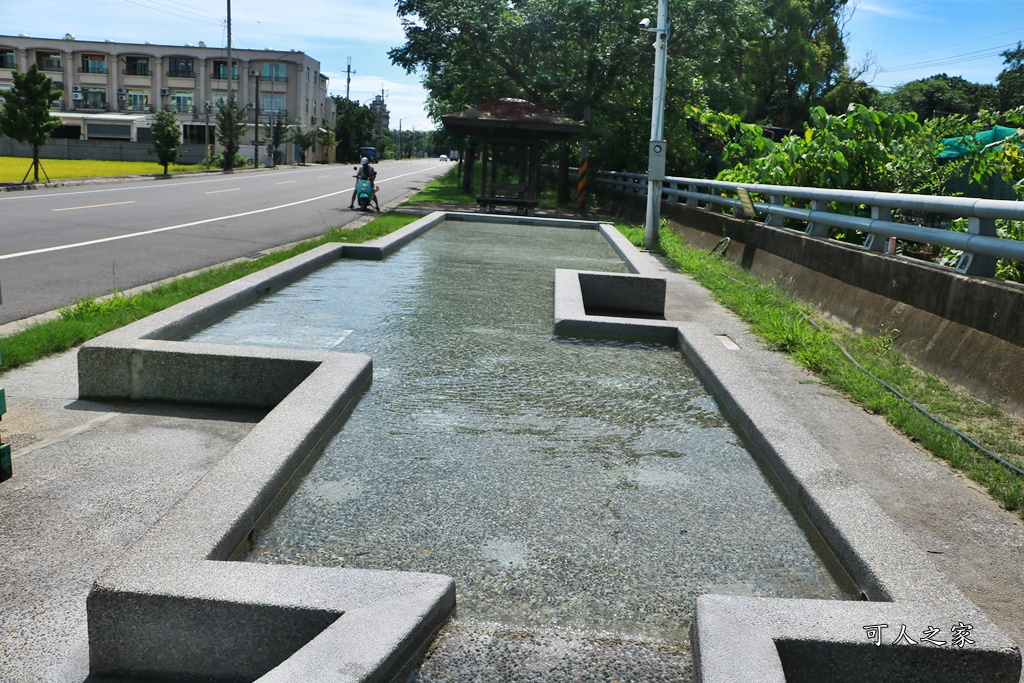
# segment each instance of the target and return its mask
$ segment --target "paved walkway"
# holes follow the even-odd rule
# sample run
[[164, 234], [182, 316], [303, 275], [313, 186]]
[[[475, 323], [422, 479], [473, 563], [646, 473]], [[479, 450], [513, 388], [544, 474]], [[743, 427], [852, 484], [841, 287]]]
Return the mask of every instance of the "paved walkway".
[[[120, 405], [78, 401], [74, 351], [0, 375], [0, 385], [6, 389], [9, 411], [0, 423], [5, 439], [13, 444], [14, 478], [0, 485], [0, 682], [82, 683], [87, 671], [85, 597], [94, 578], [183, 494], [251, 428], [259, 413], [133, 404]], [[887, 424], [833, 394], [779, 354], [767, 354], [760, 371], [772, 378], [777, 400], [818, 439], [855, 479], [960, 588], [1018, 643], [1024, 643], [1024, 524], [1018, 515], [1002, 510], [982, 489], [893, 431]], [[670, 273], [669, 318], [680, 320], [728, 316], [688, 279]], [[760, 344], [750, 336], [736, 340], [742, 344]]]

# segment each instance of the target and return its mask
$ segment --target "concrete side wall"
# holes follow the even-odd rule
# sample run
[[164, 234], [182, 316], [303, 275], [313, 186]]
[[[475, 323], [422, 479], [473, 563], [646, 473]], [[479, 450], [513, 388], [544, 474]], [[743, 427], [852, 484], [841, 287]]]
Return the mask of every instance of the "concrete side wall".
[[[45, 159], [138, 161], [156, 162], [156, 156], [150, 143], [98, 140], [51, 139], [40, 149], [40, 158]], [[32, 154], [30, 146], [5, 137], [0, 137], [0, 156], [25, 157], [30, 160]], [[180, 163], [194, 164], [202, 162], [206, 155], [203, 145], [183, 144], [178, 148], [182, 152]]]
[[[663, 214], [675, 231], [694, 247], [712, 250], [724, 236], [731, 239], [726, 255], [764, 282], [773, 282], [793, 297], [811, 304], [846, 325], [869, 334], [892, 334], [895, 347], [918, 365], [1016, 414], [1024, 417], [1024, 385], [1017, 380], [1024, 371], [1024, 317], [1013, 313], [1024, 308], [1024, 286], [993, 279], [969, 277], [923, 262], [865, 251], [858, 247], [810, 237], [790, 229], [766, 227], [760, 223], [677, 204], [663, 204]], [[612, 202], [616, 210], [632, 220], [643, 221], [643, 206]]]

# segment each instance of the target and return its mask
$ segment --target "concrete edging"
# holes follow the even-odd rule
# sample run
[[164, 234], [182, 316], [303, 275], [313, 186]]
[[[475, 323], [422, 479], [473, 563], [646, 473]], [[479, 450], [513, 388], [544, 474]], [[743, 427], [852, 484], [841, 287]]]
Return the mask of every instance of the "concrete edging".
[[[263, 407], [270, 411], [203, 479], [94, 583], [87, 601], [91, 672], [97, 674], [268, 681], [390, 681], [429, 640], [454, 609], [454, 582], [448, 577], [428, 574], [264, 565], [230, 561], [294, 475], [310, 457], [316, 456], [371, 382], [372, 361], [364, 355], [200, 344], [175, 340], [338, 258], [352, 245], [335, 244], [323, 246], [86, 343], [78, 353], [81, 398], [163, 400]], [[384, 250], [405, 237], [396, 234], [372, 245]], [[405, 229], [407, 235], [434, 223], [423, 219]]]
[[[1019, 682], [1022, 658], [1018, 647], [952, 583], [828, 454], [828, 449], [780, 409], [757, 369], [766, 350], [723, 343], [724, 330], [712, 329], [700, 322], [668, 323], [676, 337], [670, 344], [678, 347], [770, 472], [770, 477], [802, 510], [848, 574], [860, 588], [866, 602], [764, 599], [734, 596], [706, 595], [698, 598], [691, 635], [694, 649], [696, 679], [702, 683], [890, 680], [932, 682], [972, 680]], [[556, 275], [555, 334], [628, 339], [651, 341], [652, 329], [661, 330], [664, 322], [585, 315], [578, 271], [561, 270]], [[903, 624], [947, 627], [961, 622], [971, 624], [970, 643], [961, 649], [941, 648], [923, 643], [874, 645], [866, 636], [865, 627], [882, 623], [896, 631]], [[654, 270], [640, 252], [630, 245], [621, 251], [634, 272], [651, 274]]]

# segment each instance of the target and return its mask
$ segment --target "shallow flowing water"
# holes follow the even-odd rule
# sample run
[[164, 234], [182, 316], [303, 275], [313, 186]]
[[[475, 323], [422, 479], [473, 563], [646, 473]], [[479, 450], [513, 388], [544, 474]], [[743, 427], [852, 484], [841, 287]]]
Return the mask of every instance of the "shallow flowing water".
[[418, 680], [458, 680], [473, 655], [499, 659], [510, 652], [512, 670], [524, 671], [524, 656], [541, 657], [548, 667], [534, 679], [556, 680], [549, 667], [572, 656], [594, 665], [593, 632], [618, 643], [610, 663], [621, 668], [626, 649], [642, 652], [641, 660], [660, 659], [668, 643], [669, 681], [689, 665], [685, 645], [695, 597], [708, 592], [772, 597], [849, 598], [821, 563], [798, 524], [765, 481], [756, 463], [677, 351], [653, 345], [558, 339], [552, 333], [554, 268], [626, 272], [622, 263], [597, 231], [450, 222], [435, 228], [383, 262], [343, 261], [315, 273], [192, 338], [201, 341], [357, 351], [374, 357], [374, 385], [278, 515], [260, 534], [248, 561], [435, 572], [455, 577], [459, 619], [438, 640]]

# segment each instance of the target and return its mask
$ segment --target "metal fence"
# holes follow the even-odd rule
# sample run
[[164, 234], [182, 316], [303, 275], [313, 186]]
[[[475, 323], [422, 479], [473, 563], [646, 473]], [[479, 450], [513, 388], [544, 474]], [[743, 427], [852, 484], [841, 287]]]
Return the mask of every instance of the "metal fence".
[[[863, 249], [888, 253], [891, 238], [963, 251], [955, 267], [959, 273], [990, 278], [995, 275], [998, 259], [1024, 261], [1024, 241], [1000, 238], [997, 233], [995, 220], [1024, 221], [1024, 202], [953, 197], [735, 183], [703, 179], [668, 177], [663, 184], [663, 200], [680, 202], [690, 206], [719, 211], [731, 208], [733, 217], [749, 218], [739, 197], [740, 189], [749, 192], [756, 212], [766, 214], [765, 225], [782, 228], [785, 219], [791, 219], [805, 225], [805, 235], [828, 239], [832, 228], [861, 231], [866, 234]], [[612, 191], [640, 197], [647, 196], [647, 176], [643, 174], [612, 172], [599, 172], [591, 176], [594, 189]], [[937, 214], [950, 218], [967, 218], [967, 232], [913, 225], [894, 220], [894, 210]], [[844, 207], [849, 211], [870, 212], [870, 218], [837, 212]]]

